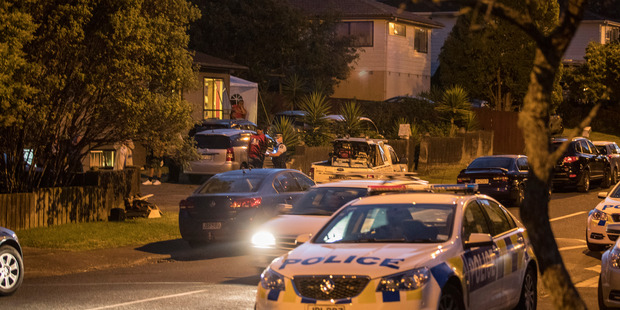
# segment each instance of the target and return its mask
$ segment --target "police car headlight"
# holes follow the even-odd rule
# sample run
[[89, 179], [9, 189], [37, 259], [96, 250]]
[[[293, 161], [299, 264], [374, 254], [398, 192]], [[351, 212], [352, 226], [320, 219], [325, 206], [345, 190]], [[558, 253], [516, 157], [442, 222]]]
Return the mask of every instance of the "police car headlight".
[[271, 233], [263, 231], [261, 231], [254, 234], [251, 239], [253, 246], [261, 248], [267, 248], [274, 247], [276, 243], [275, 237]]
[[275, 289], [283, 291], [285, 290], [284, 277], [280, 274], [272, 270], [271, 268], [267, 268], [261, 275], [261, 279], [260, 282], [263, 288], [268, 289], [274, 290]]
[[414, 290], [421, 287], [429, 281], [430, 275], [428, 268], [424, 267], [403, 272], [385, 277], [381, 279], [377, 288], [377, 291], [401, 291]]
[[597, 209], [596, 208], [592, 214], [592, 219], [596, 220], [600, 220], [607, 221], [608, 219], [608, 215], [604, 212]]

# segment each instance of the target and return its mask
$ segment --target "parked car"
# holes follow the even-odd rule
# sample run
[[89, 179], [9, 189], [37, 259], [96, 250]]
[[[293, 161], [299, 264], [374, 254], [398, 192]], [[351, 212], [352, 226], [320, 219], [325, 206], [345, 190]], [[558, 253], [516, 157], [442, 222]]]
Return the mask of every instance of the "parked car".
[[478, 184], [480, 192], [488, 195], [498, 200], [508, 202], [517, 207], [521, 205], [524, 199], [525, 186], [529, 170], [529, 164], [526, 156], [522, 155], [496, 155], [492, 156], [485, 156], [476, 158], [468, 165], [466, 169], [461, 170], [457, 178], [457, 183], [461, 184], [466, 183], [473, 183]]
[[[598, 285], [598, 299], [599, 309], [603, 310], [610, 309], [616, 309], [620, 307], [620, 290], [617, 288], [620, 288], [620, 239], [618, 239], [612, 248], [603, 253], [601, 260], [601, 270]], [[620, 223], [607, 225], [607, 231], [616, 235], [620, 234]]]
[[474, 194], [476, 185], [453, 185], [443, 186], [456, 192], [438, 192], [442, 186], [429, 185], [429, 192], [362, 197], [349, 202], [333, 215], [327, 223], [314, 235], [301, 235], [296, 239], [303, 244], [273, 261], [261, 275], [256, 294], [255, 309], [502, 309], [537, 309], [537, 264], [528, 235], [522, 224], [499, 203], [488, 195]]
[[250, 130], [254, 131], [258, 128], [256, 124], [248, 120], [242, 119], [216, 119], [212, 118], [203, 120], [200, 124], [195, 125], [190, 132], [190, 137], [197, 133], [205, 130], [216, 129], [229, 129]]
[[329, 183], [317, 184], [303, 194], [295, 204], [283, 206], [284, 213], [273, 218], [258, 227], [252, 237], [253, 255], [255, 266], [263, 269], [275, 258], [286, 253], [296, 247], [295, 238], [301, 234], [316, 233], [328, 220], [330, 216], [346, 203], [352, 200], [369, 195], [370, 193], [379, 191], [386, 186], [420, 184], [425, 184], [429, 182], [415, 178], [409, 178], [400, 180], [347, 180]]
[[13, 294], [21, 285], [23, 281], [24, 275], [23, 252], [17, 236], [14, 232], [4, 227], [0, 227], [0, 296], [5, 296]]
[[620, 172], [620, 148], [615, 142], [603, 141], [592, 141], [601, 154], [606, 155], [610, 161], [611, 169], [611, 183], [615, 185], [618, 181], [618, 179]]
[[586, 240], [587, 246], [590, 251], [602, 251], [614, 243], [618, 238], [618, 233], [608, 233], [606, 229], [609, 224], [616, 223], [620, 223], [620, 183], [617, 183], [611, 191], [607, 192], [599, 192], [597, 196], [603, 200], [598, 203], [595, 208], [590, 211], [586, 223]]
[[217, 239], [233, 240], [250, 240], [249, 235], [257, 225], [279, 214], [278, 204], [292, 204], [307, 190], [315, 184], [310, 178], [298, 170], [286, 169], [244, 169], [225, 172], [212, 176], [190, 196], [180, 202], [179, 209], [179, 227], [182, 238], [192, 245], [197, 245]]
[[[608, 188], [611, 184], [611, 166], [609, 160], [605, 155], [601, 154], [589, 139], [582, 137], [576, 137], [570, 141], [566, 150], [555, 165], [552, 179], [554, 188], [570, 186], [575, 187], [578, 191], [583, 192], [589, 191], [592, 180], [600, 181], [601, 187]], [[563, 143], [569, 140], [566, 138], [552, 138], [552, 142], [553, 150], [558, 149]]]
[[[240, 169], [248, 168], [249, 164], [247, 150], [249, 143], [250, 136], [256, 132], [248, 130], [226, 129], [214, 129], [198, 132], [193, 136], [197, 143], [198, 152], [201, 157], [199, 160], [189, 162], [184, 168], [183, 172], [188, 176], [191, 182], [196, 183], [200, 182], [203, 177], [214, 175], [218, 173]], [[267, 136], [269, 148], [276, 144], [271, 137]]]

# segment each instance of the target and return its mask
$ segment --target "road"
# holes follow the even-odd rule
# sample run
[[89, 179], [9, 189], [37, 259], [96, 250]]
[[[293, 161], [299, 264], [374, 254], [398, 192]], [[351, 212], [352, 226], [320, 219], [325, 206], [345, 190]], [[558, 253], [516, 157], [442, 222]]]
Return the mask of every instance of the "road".
[[[219, 243], [195, 250], [191, 250], [188, 254], [151, 264], [128, 268], [89, 272], [72, 275], [26, 279], [20, 289], [15, 295], [0, 299], [2, 309], [193, 309], [253, 309], [256, 286], [259, 280], [259, 275], [255, 268], [251, 267], [251, 257], [245, 252], [240, 244]], [[590, 193], [584, 194], [566, 192], [553, 194], [550, 206], [550, 216], [555, 237], [567, 268], [582, 297], [590, 309], [597, 309], [596, 295], [601, 253], [591, 253], [587, 250], [584, 238], [586, 213], [598, 203], [597, 193], [600, 189], [593, 189]], [[552, 309], [551, 299], [539, 281], [539, 309]], [[174, 245], [185, 246], [181, 240], [170, 240]], [[519, 216], [518, 209], [512, 207], [510, 211]]]

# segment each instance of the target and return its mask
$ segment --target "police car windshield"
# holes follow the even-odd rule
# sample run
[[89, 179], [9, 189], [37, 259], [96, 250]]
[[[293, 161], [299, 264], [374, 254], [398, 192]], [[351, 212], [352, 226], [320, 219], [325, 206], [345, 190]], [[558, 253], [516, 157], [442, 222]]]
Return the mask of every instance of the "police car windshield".
[[614, 198], [620, 198], [620, 186], [617, 186], [609, 196], [609, 197]]
[[350, 243], [371, 242], [394, 243], [434, 243], [447, 241], [451, 235], [455, 209], [454, 205], [432, 204], [382, 204], [375, 205], [349, 206], [337, 214], [319, 233], [314, 242], [319, 243]]
[[365, 188], [324, 187], [320, 187], [311, 189], [298, 200], [293, 206], [291, 214], [300, 215], [331, 215], [343, 205], [353, 199], [367, 195], [367, 189]]

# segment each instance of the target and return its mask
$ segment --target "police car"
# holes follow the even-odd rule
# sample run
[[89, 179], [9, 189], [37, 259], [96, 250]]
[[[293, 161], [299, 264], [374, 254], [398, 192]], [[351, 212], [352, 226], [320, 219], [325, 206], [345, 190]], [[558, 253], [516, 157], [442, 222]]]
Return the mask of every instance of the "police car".
[[590, 211], [587, 221], [586, 239], [588, 248], [591, 251], [602, 251], [614, 243], [618, 238], [619, 234], [615, 233], [607, 233], [606, 229], [608, 223], [620, 222], [620, 183], [619, 181], [610, 192], [600, 192], [597, 197], [604, 199], [594, 209]]
[[351, 201], [334, 214], [315, 236], [300, 235], [297, 241], [305, 243], [273, 261], [261, 275], [256, 298], [256, 309], [346, 310], [351, 309], [511, 309], [517, 307], [521, 309], [535, 309], [537, 300], [537, 266], [527, 234], [521, 223], [493, 198], [475, 193], [477, 184], [462, 185], [415, 185], [425, 190], [413, 193], [365, 197]]
[[[598, 297], [599, 309], [603, 309], [616, 308], [620, 307], [620, 280], [620, 241], [616, 241], [615, 245], [610, 249], [603, 253], [601, 260], [601, 271], [598, 286]], [[620, 234], [620, 223], [616, 224], [609, 224], [607, 230], [609, 233]]]

